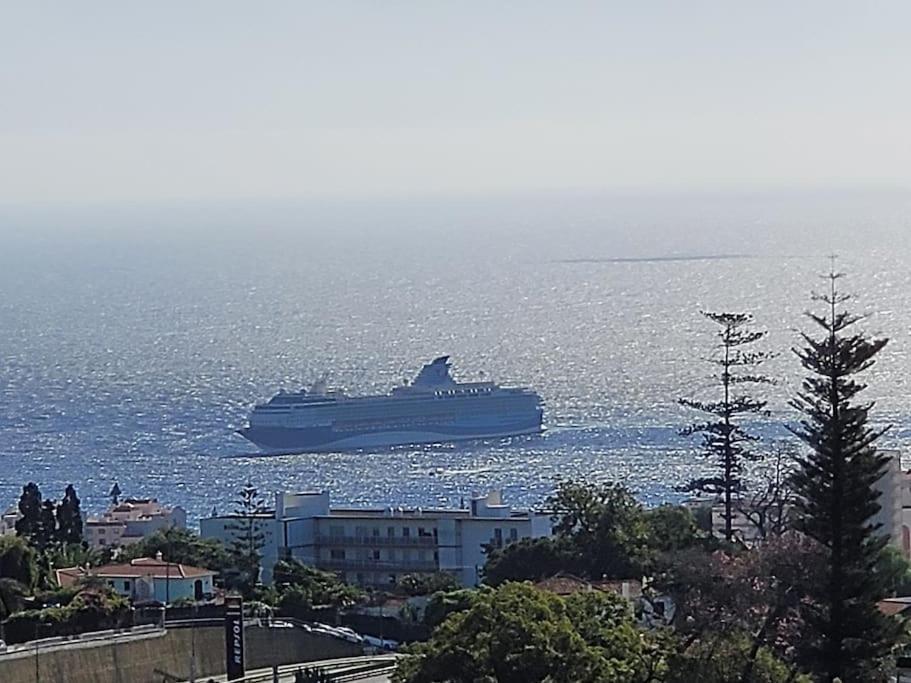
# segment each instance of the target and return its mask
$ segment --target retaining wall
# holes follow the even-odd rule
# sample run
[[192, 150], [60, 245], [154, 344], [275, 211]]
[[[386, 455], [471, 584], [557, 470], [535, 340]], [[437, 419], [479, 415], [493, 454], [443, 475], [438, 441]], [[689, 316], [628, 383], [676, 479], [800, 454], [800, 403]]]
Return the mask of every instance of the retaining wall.
[[[76, 641], [39, 650], [36, 662], [35, 650], [0, 655], [0, 680], [4, 683], [135, 683], [163, 683], [189, 679], [191, 655], [195, 651], [197, 681], [225, 672], [225, 643], [223, 627], [181, 628], [84, 643]], [[298, 662], [362, 654], [360, 646], [334, 638], [306, 632], [298, 628], [264, 628], [248, 625], [245, 630], [246, 648], [246, 665], [249, 670]]]

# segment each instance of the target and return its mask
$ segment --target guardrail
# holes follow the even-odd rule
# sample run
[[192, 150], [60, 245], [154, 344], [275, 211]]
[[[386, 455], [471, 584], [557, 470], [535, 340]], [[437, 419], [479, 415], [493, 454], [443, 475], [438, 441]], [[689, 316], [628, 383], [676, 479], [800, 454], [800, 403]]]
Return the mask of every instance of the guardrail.
[[[333, 682], [343, 683], [356, 681], [394, 671], [397, 665], [398, 655], [372, 655], [316, 661], [311, 661], [279, 666], [275, 670], [271, 668], [257, 670], [249, 673], [241, 679], [236, 679], [231, 683], [273, 683], [276, 671], [280, 682], [292, 681], [295, 674], [300, 670], [318, 670], [330, 676]], [[225, 681], [225, 675], [211, 679], [220, 682]], [[211, 676], [198, 679], [208, 681]]]
[[144, 635], [151, 635], [157, 633], [164, 634], [164, 629], [156, 625], [142, 625], [133, 627], [118, 629], [111, 629], [64, 636], [58, 636], [8, 645], [5, 649], [0, 650], [0, 655], [46, 650], [57, 646], [81, 643], [88, 643], [98, 640], [107, 640], [115, 638], [125, 638]]

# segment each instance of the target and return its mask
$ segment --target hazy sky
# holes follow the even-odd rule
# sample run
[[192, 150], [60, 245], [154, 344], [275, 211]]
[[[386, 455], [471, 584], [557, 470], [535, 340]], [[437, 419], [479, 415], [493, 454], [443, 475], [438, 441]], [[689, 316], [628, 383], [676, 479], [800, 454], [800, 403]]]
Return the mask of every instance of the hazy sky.
[[122, 200], [411, 196], [575, 189], [681, 190], [780, 186], [873, 185], [911, 186], [911, 2], [893, 1], [537, 2], [410, 1], [126, 2], [8, 2], [0, 5], [0, 203]]

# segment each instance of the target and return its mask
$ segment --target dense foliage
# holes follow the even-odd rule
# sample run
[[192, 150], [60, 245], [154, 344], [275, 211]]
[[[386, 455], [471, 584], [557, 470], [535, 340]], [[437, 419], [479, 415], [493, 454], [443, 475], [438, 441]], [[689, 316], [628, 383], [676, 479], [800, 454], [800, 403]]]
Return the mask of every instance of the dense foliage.
[[29, 590], [34, 586], [38, 579], [37, 555], [34, 549], [22, 537], [6, 535], [8, 536], [0, 536], [0, 577], [16, 581]]
[[125, 561], [143, 557], [154, 557], [160, 552], [165, 559], [169, 561], [208, 569], [221, 573], [232, 567], [232, 557], [225, 545], [218, 540], [203, 538], [189, 530], [172, 527], [168, 527], [157, 531], [136, 543], [128, 545], [122, 549], [120, 557]]
[[409, 596], [419, 596], [430, 595], [435, 593], [456, 590], [460, 584], [454, 575], [446, 572], [434, 572], [432, 573], [413, 573], [400, 576], [396, 582], [395, 589]]
[[794, 351], [809, 374], [792, 403], [804, 416], [794, 432], [809, 448], [809, 454], [797, 459], [800, 465], [792, 480], [797, 498], [797, 528], [824, 548], [825, 558], [822, 579], [811, 588], [804, 615], [814, 637], [807, 644], [814, 668], [824, 680], [884, 680], [883, 660], [897, 642], [898, 624], [880, 612], [876, 603], [888, 594], [888, 579], [875, 569], [881, 565], [883, 551], [889, 540], [872, 521], [880, 508], [877, 484], [886, 470], [887, 456], [877, 451], [875, 444], [885, 430], [869, 426], [869, 412], [873, 404], [856, 400], [865, 387], [856, 377], [871, 366], [887, 340], [871, 340], [862, 334], [848, 331], [860, 319], [842, 309], [849, 297], [837, 291], [838, 274], [831, 273], [828, 293], [814, 297], [825, 304], [824, 314], [807, 314], [823, 333], [818, 339], [804, 333], [805, 348]]
[[313, 609], [325, 607], [340, 608], [348, 607], [363, 599], [364, 595], [360, 589], [342, 582], [335, 574], [319, 570], [305, 565], [295, 560], [280, 560], [274, 567], [271, 601], [278, 606], [282, 614], [306, 619]]
[[619, 484], [593, 484], [562, 482], [548, 502], [554, 516], [554, 536], [548, 538], [524, 539], [490, 551], [484, 569], [484, 582], [495, 587], [506, 581], [537, 580], [561, 573], [566, 573], [592, 579], [617, 579], [640, 578], [653, 570], [665, 554], [698, 544], [711, 544], [706, 536], [697, 526], [692, 512], [685, 508], [667, 505], [649, 510], [643, 507], [628, 489]]
[[437, 628], [429, 642], [415, 647], [414, 656], [403, 662], [394, 678], [401, 683], [430, 683], [439, 681], [473, 683], [479, 681], [503, 683], [633, 683], [652, 680], [657, 663], [651, 652], [649, 639], [636, 629], [627, 605], [621, 598], [598, 592], [580, 594], [564, 599], [521, 583], [510, 583], [493, 590], [478, 592], [468, 609], [453, 613]]
[[40, 638], [62, 636], [121, 627], [130, 625], [132, 615], [128, 602], [109, 587], [95, 587], [82, 591], [63, 606], [16, 612], [4, 622], [4, 632], [8, 643], [18, 643]]

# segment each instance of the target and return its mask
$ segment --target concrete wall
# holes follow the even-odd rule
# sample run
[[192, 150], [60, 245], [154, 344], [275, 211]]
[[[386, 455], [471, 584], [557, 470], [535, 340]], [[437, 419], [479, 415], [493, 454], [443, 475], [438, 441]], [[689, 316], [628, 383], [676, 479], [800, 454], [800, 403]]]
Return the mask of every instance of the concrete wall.
[[[36, 658], [34, 652], [0, 655], [0, 680], [4, 683], [98, 683], [160, 683], [167, 680], [165, 674], [184, 680], [189, 678], [191, 652], [196, 651], [196, 678], [224, 673], [225, 645], [223, 627], [206, 627], [194, 629], [176, 629], [124, 639], [81, 644], [73, 643], [39, 652], [36, 678]], [[248, 670], [305, 661], [362, 654], [359, 646], [337, 639], [308, 633], [296, 628], [282, 628], [270, 629], [247, 626], [246, 631], [246, 653]]]

